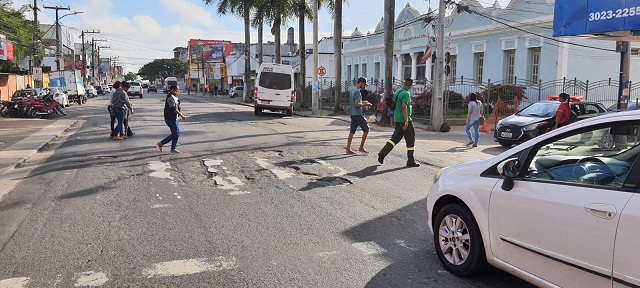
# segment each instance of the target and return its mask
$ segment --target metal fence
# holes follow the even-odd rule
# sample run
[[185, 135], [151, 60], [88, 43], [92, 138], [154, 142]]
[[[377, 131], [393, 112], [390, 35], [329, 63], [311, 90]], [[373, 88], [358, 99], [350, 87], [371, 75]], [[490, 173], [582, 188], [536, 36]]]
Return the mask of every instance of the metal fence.
[[[477, 93], [484, 104], [485, 113], [490, 114], [499, 97], [505, 103], [509, 103], [509, 112], [539, 101], [548, 99], [548, 96], [557, 95], [564, 92], [574, 96], [581, 96], [583, 100], [603, 103], [607, 107], [617, 104], [619, 81], [612, 79], [597, 81], [584, 81], [566, 78], [544, 82], [540, 81], [533, 83], [527, 80], [518, 79], [495, 81], [489, 80], [479, 83], [473, 79], [460, 77], [446, 80], [444, 88], [444, 110], [445, 118], [452, 119], [466, 117], [467, 110], [466, 105], [470, 93]], [[414, 85], [411, 92], [414, 118], [430, 119], [432, 95], [432, 82], [425, 79], [414, 80]], [[336, 106], [334, 82], [325, 80], [319, 83], [321, 106], [326, 110], [332, 110]], [[367, 82], [366, 90], [372, 92], [367, 100], [376, 105], [384, 94], [384, 80], [370, 78]], [[349, 111], [349, 92], [356, 83], [356, 79], [342, 81], [341, 90], [337, 106], [345, 111]], [[307, 109], [311, 106], [312, 82], [308, 82], [298, 99], [298, 109]], [[640, 98], [640, 83], [629, 82], [627, 86], [629, 90], [630, 102]], [[402, 86], [402, 81], [393, 78], [393, 91]]]

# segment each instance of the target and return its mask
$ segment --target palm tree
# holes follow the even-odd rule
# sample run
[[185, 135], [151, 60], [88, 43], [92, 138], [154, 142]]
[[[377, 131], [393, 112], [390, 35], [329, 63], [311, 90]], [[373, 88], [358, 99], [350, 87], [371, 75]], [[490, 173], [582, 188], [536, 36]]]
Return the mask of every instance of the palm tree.
[[294, 15], [298, 17], [299, 23], [299, 45], [300, 71], [298, 86], [301, 89], [298, 91], [303, 91], [306, 83], [306, 54], [305, 31], [305, 19], [312, 19], [313, 15], [310, 7], [306, 4], [305, 0], [296, 0], [295, 6], [298, 7]]
[[244, 53], [245, 57], [244, 82], [246, 85], [246, 89], [243, 89], [243, 102], [247, 101], [248, 91], [252, 91], [252, 85], [250, 82], [250, 73], [251, 69], [250, 62], [250, 47], [251, 43], [250, 36], [250, 23], [251, 9], [254, 7], [256, 0], [203, 0], [206, 6], [215, 3], [213, 2], [218, 2], [217, 9], [218, 14], [222, 15], [233, 14], [240, 18], [244, 18], [245, 38], [245, 49]]
[[[292, 9], [294, 3], [290, 0], [258, 0], [255, 5], [256, 10], [255, 15], [259, 16], [264, 23], [272, 24], [271, 32], [274, 36], [275, 48], [275, 57], [276, 63], [281, 63], [281, 26], [285, 23], [287, 23], [289, 19], [293, 14]], [[259, 20], [254, 18], [254, 22]]]
[[342, 14], [342, 5], [343, 0], [334, 0], [333, 4], [334, 24], [334, 50], [335, 76], [335, 102], [334, 113], [338, 113], [344, 111], [340, 105], [340, 100], [342, 93], [341, 80], [342, 82]]

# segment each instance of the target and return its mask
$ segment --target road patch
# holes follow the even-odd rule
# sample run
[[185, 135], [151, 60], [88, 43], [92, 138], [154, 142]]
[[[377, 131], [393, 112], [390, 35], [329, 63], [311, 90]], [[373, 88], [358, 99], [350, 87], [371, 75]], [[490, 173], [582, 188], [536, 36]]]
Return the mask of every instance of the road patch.
[[95, 287], [103, 285], [109, 281], [108, 276], [104, 272], [86, 271], [88, 272], [74, 273], [74, 279], [76, 279], [75, 287], [81, 287], [88, 286]]
[[143, 275], [148, 278], [170, 277], [175, 276], [180, 276], [196, 274], [204, 272], [219, 271], [228, 270], [236, 268], [237, 266], [235, 257], [227, 257], [221, 256], [214, 258], [203, 258], [179, 260], [170, 261], [154, 264], [142, 271]]

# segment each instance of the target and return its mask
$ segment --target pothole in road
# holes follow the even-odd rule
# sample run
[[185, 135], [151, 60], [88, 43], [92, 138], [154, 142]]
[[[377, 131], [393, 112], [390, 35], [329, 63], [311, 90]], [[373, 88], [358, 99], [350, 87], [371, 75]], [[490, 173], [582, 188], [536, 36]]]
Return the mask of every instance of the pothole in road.
[[263, 150], [261, 151], [255, 151], [250, 153], [251, 157], [268, 158], [280, 157], [284, 157], [283, 153], [285, 152], [281, 150]]

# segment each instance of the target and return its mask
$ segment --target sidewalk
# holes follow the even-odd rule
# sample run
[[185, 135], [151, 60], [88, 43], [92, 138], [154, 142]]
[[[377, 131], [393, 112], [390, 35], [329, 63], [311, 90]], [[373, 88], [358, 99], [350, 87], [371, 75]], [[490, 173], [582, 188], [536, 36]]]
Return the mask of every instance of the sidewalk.
[[39, 119], [11, 118], [0, 118], [0, 175], [5, 175], [7, 172], [23, 162], [37, 152], [48, 143], [68, 129], [71, 125], [75, 124], [78, 120], [70, 119], [53, 120]]

